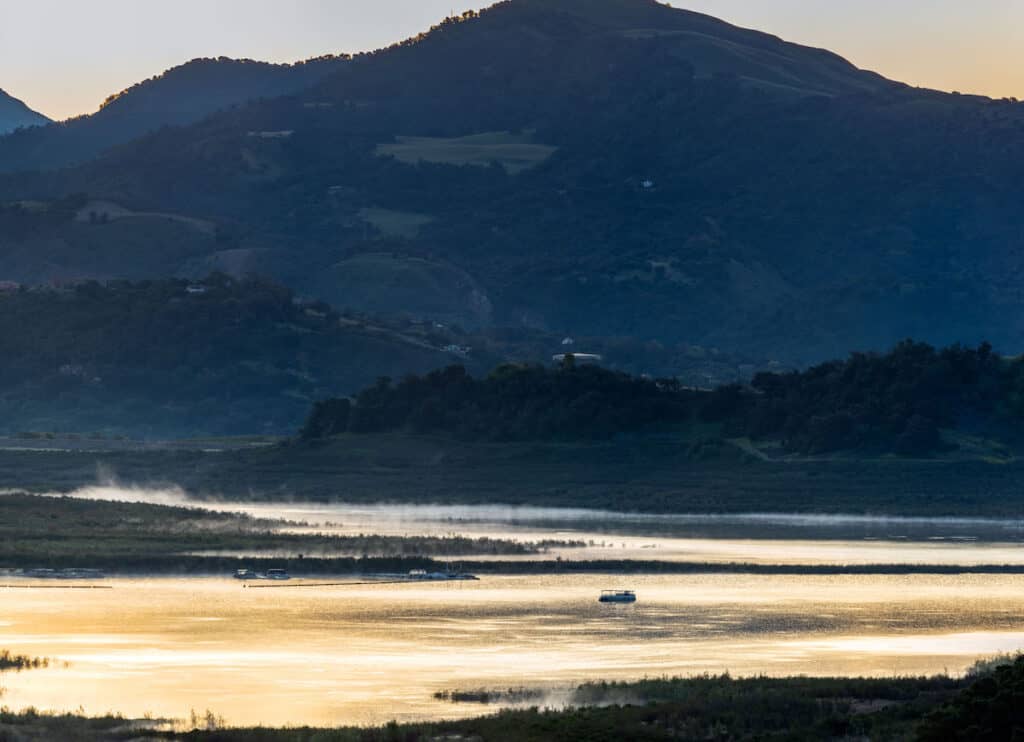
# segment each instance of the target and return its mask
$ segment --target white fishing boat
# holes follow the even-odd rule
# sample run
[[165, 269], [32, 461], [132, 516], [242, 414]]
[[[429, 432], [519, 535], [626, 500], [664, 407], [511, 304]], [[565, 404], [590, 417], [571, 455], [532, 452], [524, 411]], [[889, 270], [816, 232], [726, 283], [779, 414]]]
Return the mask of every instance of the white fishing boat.
[[272, 580], [279, 581], [290, 580], [291, 578], [287, 571], [283, 569], [270, 569], [265, 572], [259, 572], [249, 569], [237, 569], [233, 578], [240, 580]]
[[604, 603], [621, 603], [619, 604], [635, 603], [637, 599], [635, 592], [631, 590], [604, 590], [599, 598], [599, 602]]

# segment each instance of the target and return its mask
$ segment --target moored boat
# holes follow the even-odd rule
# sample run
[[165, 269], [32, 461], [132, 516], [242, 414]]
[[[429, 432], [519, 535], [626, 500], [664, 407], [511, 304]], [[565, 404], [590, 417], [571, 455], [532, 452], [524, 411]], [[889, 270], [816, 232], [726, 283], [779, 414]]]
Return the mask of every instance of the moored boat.
[[635, 603], [637, 599], [635, 592], [631, 590], [604, 590], [599, 598], [599, 602], [604, 603]]
[[265, 572], [258, 572], [251, 569], [238, 569], [233, 575], [235, 579], [242, 580], [276, 580], [281, 581], [286, 580], [290, 580], [291, 578], [287, 571], [283, 569], [270, 569]]

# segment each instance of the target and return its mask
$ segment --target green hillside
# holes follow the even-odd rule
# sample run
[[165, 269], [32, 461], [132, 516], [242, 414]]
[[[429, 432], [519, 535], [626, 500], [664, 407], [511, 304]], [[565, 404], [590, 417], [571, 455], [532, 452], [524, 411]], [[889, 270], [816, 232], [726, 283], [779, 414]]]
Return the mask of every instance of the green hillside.
[[423, 371], [446, 364], [452, 358], [427, 337], [404, 333], [354, 317], [344, 317], [326, 305], [298, 299], [284, 287], [254, 280], [238, 281], [219, 274], [195, 283], [179, 280], [98, 283], [88, 282], [0, 291], [0, 432], [112, 433], [163, 438], [186, 435], [291, 432], [298, 427], [314, 399], [355, 392], [382, 374], [399, 375], [413, 368]]
[[[1024, 229], [1024, 105], [911, 88], [858, 69], [835, 55], [646, 0], [509, 0], [479, 14], [469, 13], [395, 47], [353, 57], [317, 83], [289, 97], [250, 102], [188, 126], [154, 133], [71, 171], [0, 178], [0, 200], [48, 200], [80, 193], [136, 213], [181, 215], [213, 223], [217, 241], [189, 240], [189, 255], [160, 254], [142, 247], [118, 264], [123, 275], [160, 270], [258, 272], [338, 306], [387, 314], [411, 311], [470, 328], [521, 327], [557, 335], [630, 338], [678, 348], [684, 344], [800, 364], [914, 337], [936, 344], [991, 342], [1012, 352], [1022, 344], [1019, 237]], [[15, 253], [32, 257], [10, 269], [40, 275], [67, 262], [61, 239], [12, 248], [0, 236], [0, 268]], [[117, 275], [79, 250], [75, 269], [85, 275]]]

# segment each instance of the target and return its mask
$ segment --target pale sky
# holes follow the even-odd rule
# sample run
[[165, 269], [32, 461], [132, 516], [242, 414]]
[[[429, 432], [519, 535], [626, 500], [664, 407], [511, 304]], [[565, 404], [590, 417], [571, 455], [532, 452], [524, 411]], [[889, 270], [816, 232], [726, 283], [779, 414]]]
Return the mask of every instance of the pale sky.
[[[94, 111], [106, 96], [190, 59], [202, 56], [246, 57], [270, 61], [293, 61], [318, 55], [374, 49], [419, 32], [449, 14], [491, 3], [467, 0], [0, 0], [0, 87], [54, 119]], [[830, 49], [865, 67], [908, 83], [947, 90], [1024, 98], [1024, 0], [672, 0], [672, 4], [716, 15], [735, 24], [770, 32], [792, 41]]]

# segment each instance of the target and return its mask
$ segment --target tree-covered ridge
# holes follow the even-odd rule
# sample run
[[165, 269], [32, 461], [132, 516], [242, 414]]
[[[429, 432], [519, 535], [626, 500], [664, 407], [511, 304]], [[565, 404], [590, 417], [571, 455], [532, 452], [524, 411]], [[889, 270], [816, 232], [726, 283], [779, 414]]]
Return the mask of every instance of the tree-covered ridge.
[[1002, 433], [1024, 412], [1024, 360], [1000, 358], [986, 343], [975, 349], [954, 346], [939, 351], [926, 344], [904, 341], [887, 354], [861, 353], [800, 372], [758, 374], [749, 386], [728, 385], [709, 392], [685, 388], [676, 381], [646, 379], [569, 361], [558, 367], [504, 365], [483, 379], [474, 379], [458, 366], [421, 376], [409, 376], [396, 384], [385, 377], [353, 398], [317, 402], [301, 434], [313, 440], [339, 434], [406, 430], [505, 440], [609, 438], [617, 434], [718, 424], [725, 435], [779, 441], [791, 453], [816, 454], [844, 450], [913, 455], [934, 453], [950, 447], [939, 431], [954, 428]]
[[1013, 434], [1006, 428], [1024, 412], [1024, 360], [1001, 358], [987, 343], [973, 349], [955, 345], [938, 351], [927, 344], [904, 341], [887, 354], [855, 353], [844, 361], [829, 362], [800, 373], [756, 375], [749, 390], [734, 386], [717, 389], [706, 417], [724, 421], [728, 430], [754, 438], [780, 437], [789, 449], [806, 453], [821, 453], [845, 449], [866, 449], [910, 455], [936, 451], [945, 447], [939, 429], [981, 430], [1004, 435]]
[[352, 399], [332, 399], [316, 404], [301, 434], [310, 440], [347, 432], [364, 433], [409, 429], [419, 432], [442, 432], [501, 440], [605, 438], [618, 433], [644, 430], [654, 426], [677, 424], [689, 417], [693, 408], [690, 394], [684, 393], [674, 381], [657, 382], [589, 366], [578, 366], [571, 362], [556, 370], [534, 365], [503, 365], [483, 379], [474, 379], [459, 365], [422, 376], [408, 376], [396, 384], [384, 377]]
[[[301, 299], [280, 285], [256, 279], [238, 280], [217, 273], [197, 282], [175, 279], [151, 281], [71, 282], [43, 287], [2, 286], [0, 299], [0, 431], [114, 432], [142, 437], [171, 437], [209, 434], [280, 433], [295, 429], [314, 399], [353, 392], [372, 381], [378, 373], [400, 373], [412, 368], [423, 372], [443, 364], [448, 355], [423, 340], [342, 315], [321, 302]], [[32, 215], [11, 215], [13, 222]]]

